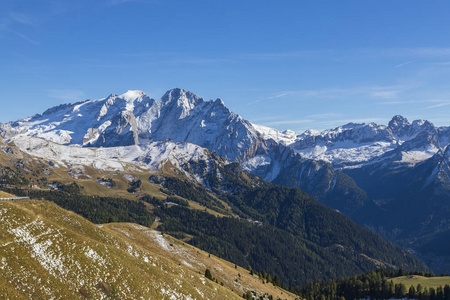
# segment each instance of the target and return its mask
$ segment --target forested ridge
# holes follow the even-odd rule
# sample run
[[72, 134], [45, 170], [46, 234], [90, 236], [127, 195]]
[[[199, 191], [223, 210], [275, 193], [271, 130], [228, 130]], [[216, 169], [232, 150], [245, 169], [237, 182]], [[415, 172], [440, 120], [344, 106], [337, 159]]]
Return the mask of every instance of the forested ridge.
[[[189, 242], [195, 245], [231, 261], [236, 261], [242, 266], [250, 265], [258, 272], [264, 270], [272, 274], [277, 274], [286, 285], [295, 285], [305, 284], [308, 280], [334, 278], [366, 272], [381, 265], [386, 267], [427, 270], [426, 266], [409, 253], [352, 222], [345, 216], [321, 204], [300, 189], [284, 187], [265, 182], [254, 176], [244, 173], [237, 164], [229, 164], [220, 170], [222, 175], [222, 190], [215, 182], [209, 183], [217, 196], [229, 205], [236, 214], [246, 221], [240, 221], [231, 218], [219, 219], [202, 212], [184, 210], [178, 207], [162, 208], [156, 212], [163, 222], [161, 229], [174, 234], [186, 233], [195, 237]], [[177, 178], [162, 180], [163, 187], [169, 187], [165, 182], [170, 182], [172, 186], [177, 186], [176, 193], [183, 196], [189, 195], [192, 184]], [[208, 191], [203, 187], [197, 185], [196, 190], [205, 200]]]
[[408, 272], [401, 269], [396, 271], [385, 269], [380, 269], [366, 273], [350, 277], [324, 281], [319, 281], [313, 282], [295, 291], [299, 295], [308, 300], [336, 299], [341, 300], [361, 299], [365, 298], [376, 299], [390, 299], [394, 298], [399, 299], [403, 298], [425, 300], [450, 300], [450, 285], [447, 284], [436, 288], [424, 286], [420, 283], [407, 286], [402, 282], [394, 283], [393, 278], [401, 276], [406, 276], [415, 278], [415, 276], [434, 277], [434, 273], [415, 271]]
[[104, 197], [81, 195], [80, 188], [75, 182], [69, 185], [61, 185], [59, 190], [52, 191], [32, 190], [27, 192], [21, 189], [3, 189], [17, 196], [25, 196], [28, 194], [31, 198], [38, 199], [44, 199], [55, 203], [65, 209], [70, 210], [84, 217], [94, 223], [98, 224], [114, 222], [130, 222], [139, 224], [150, 227], [154, 220], [154, 216], [148, 211], [143, 202], [133, 201], [122, 198]]

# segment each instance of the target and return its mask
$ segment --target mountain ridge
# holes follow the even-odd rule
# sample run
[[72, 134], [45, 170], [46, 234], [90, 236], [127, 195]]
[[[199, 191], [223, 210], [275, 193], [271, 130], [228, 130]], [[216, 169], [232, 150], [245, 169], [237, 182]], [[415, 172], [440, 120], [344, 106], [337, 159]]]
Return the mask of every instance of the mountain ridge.
[[[69, 149], [74, 155], [65, 158], [69, 164], [83, 164], [75, 153], [97, 149], [88, 163], [97, 168], [110, 164], [135, 167], [158, 171], [165, 162], [169, 161], [190, 179], [211, 188], [203, 178], [210, 171], [199, 166], [212, 164], [211, 156], [214, 152], [229, 162], [237, 162], [248, 172], [274, 183], [302, 189], [323, 203], [341, 212], [384, 236], [399, 242], [392, 233], [398, 231], [397, 227], [385, 228], [374, 218], [367, 217], [373, 211], [388, 209], [387, 202], [399, 198], [400, 203], [405, 202], [393, 188], [379, 198], [384, 185], [411, 180], [422, 187], [427, 179], [417, 175], [426, 163], [430, 171], [436, 169], [439, 159], [434, 159], [450, 142], [450, 127], [436, 127], [428, 121], [418, 120], [411, 122], [398, 114], [386, 125], [351, 123], [321, 132], [310, 130], [298, 135], [289, 131], [282, 132], [262, 126], [253, 124], [226, 108], [222, 100], [208, 101], [188, 91], [173, 88], [156, 101], [141, 91], [129, 91], [121, 95], [113, 95], [97, 100], [89, 100], [51, 108], [43, 114], [6, 124], [0, 125], [0, 132], [6, 141], [16, 142], [24, 152], [46, 158], [47, 154], [42, 152], [45, 146], [31, 147], [26, 144], [44, 144], [32, 139], [38, 138], [55, 142], [53, 148], [72, 144]], [[438, 181], [441, 186], [448, 186], [450, 182], [442, 171]], [[438, 191], [443, 195], [447, 195], [447, 189], [432, 189], [432, 194]], [[194, 157], [188, 151], [205, 154]], [[114, 147], [124, 147], [121, 151]], [[213, 176], [222, 176], [218, 173]]]
[[[178, 88], [167, 91], [160, 100], [156, 101], [141, 91], [129, 91], [121, 95], [112, 94], [106, 98], [84, 101], [71, 104], [57, 106], [46, 111], [43, 115], [39, 115], [0, 126], [0, 132], [4, 137], [13, 139], [23, 135], [38, 137], [61, 144], [75, 144], [86, 147], [104, 147], [144, 145], [157, 141], [189, 142], [213, 151], [231, 161], [236, 161], [244, 165], [246, 170], [270, 181], [276, 180], [279, 175], [287, 172], [282, 168], [289, 168], [291, 174], [298, 177], [291, 186], [299, 187], [314, 195], [322, 202], [336, 204], [334, 208], [344, 211], [350, 210], [349, 205], [341, 206], [339, 201], [331, 201], [332, 191], [321, 192], [301, 178], [304, 173], [293, 169], [294, 165], [298, 167], [309, 161], [294, 153], [290, 148], [271, 139], [265, 139], [252, 124], [227, 108], [222, 100], [208, 101], [188, 91]], [[308, 165], [321, 167], [310, 169], [324, 184], [334, 189], [333, 176], [326, 176], [327, 172], [336, 173], [328, 163], [317, 162]], [[360, 190], [353, 193], [359, 194]]]

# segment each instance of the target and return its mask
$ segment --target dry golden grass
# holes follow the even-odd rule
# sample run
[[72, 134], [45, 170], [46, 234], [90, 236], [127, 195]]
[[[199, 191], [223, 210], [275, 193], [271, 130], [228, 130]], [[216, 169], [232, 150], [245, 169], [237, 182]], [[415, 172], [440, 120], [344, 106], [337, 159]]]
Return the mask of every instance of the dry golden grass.
[[[0, 201], [0, 208], [0, 299], [47, 299], [52, 298], [63, 299], [105, 298], [136, 299], [140, 298], [165, 299], [172, 297], [176, 299], [192, 298], [215, 299], [241, 299], [242, 294], [250, 289], [260, 295], [267, 293], [282, 299], [294, 299], [295, 296], [270, 284], [263, 284], [256, 276], [252, 276], [245, 270], [211, 255], [166, 235], [162, 236], [159, 232], [134, 224], [110, 224], [98, 226], [71, 212], [67, 211], [48, 201], [24, 200], [26, 201]], [[203, 276], [207, 267], [219, 283], [208, 280]]]
[[1, 191], [0, 192], [0, 198], [8, 198], [15, 197], [17, 196]]
[[238, 295], [225, 287], [205, 279], [204, 275], [174, 261], [162, 252], [153, 251], [149, 248], [145, 249], [135, 242], [130, 234], [119, 233], [94, 225], [76, 214], [66, 211], [47, 201], [35, 201], [27, 200], [18, 202], [6, 201], [0, 202], [0, 267], [2, 276], [0, 276], [0, 299], [51, 299], [81, 299], [85, 298], [98, 299], [102, 298], [113, 299], [117, 298], [124, 299], [165, 299], [174, 298], [239, 299]]
[[225, 287], [231, 290], [240, 296], [245, 292], [254, 290], [259, 297], [265, 294], [271, 295], [276, 299], [297, 299], [298, 296], [273, 285], [269, 283], [264, 283], [255, 275], [250, 275], [249, 271], [233, 264], [174, 238], [168, 235], [162, 235], [158, 232], [135, 224], [123, 223], [112, 223], [103, 225], [106, 229], [132, 239], [138, 246], [161, 254], [175, 262], [186, 266], [195, 272], [203, 274], [206, 269], [210, 269], [212, 276], [216, 278], [219, 284], [223, 283]]

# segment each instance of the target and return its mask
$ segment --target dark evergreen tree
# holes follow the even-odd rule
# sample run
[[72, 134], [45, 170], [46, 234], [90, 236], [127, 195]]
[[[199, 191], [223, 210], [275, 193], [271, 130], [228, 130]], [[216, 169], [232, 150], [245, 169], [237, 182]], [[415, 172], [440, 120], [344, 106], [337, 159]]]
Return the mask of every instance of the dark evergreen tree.
[[409, 289], [408, 296], [409, 299], [415, 299], [416, 293], [415, 287], [412, 284]]
[[205, 273], [205, 277], [210, 280], [213, 281], [213, 278], [211, 273], [209, 269], [206, 269]]

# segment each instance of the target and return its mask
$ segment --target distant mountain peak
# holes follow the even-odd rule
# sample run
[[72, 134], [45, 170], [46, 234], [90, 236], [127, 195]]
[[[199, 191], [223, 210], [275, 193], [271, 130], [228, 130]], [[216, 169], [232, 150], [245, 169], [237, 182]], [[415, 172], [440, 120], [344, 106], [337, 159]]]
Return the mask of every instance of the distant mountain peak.
[[139, 90], [128, 90], [128, 91], [121, 95], [119, 96], [127, 100], [135, 100], [139, 98], [146, 97], [148, 97], [143, 91]]
[[218, 98], [214, 101], [217, 105], [218, 104], [222, 106], [225, 106], [225, 104], [223, 100], [219, 98]]
[[388, 124], [388, 127], [393, 128], [391, 129], [405, 127], [410, 125], [409, 121], [404, 117], [400, 115], [395, 115]]
[[178, 88], [174, 88], [166, 92], [161, 99], [164, 106], [165, 105], [175, 102], [179, 105], [182, 104], [189, 104], [187, 105], [195, 106], [205, 101], [202, 98], [191, 92], [183, 89]]

